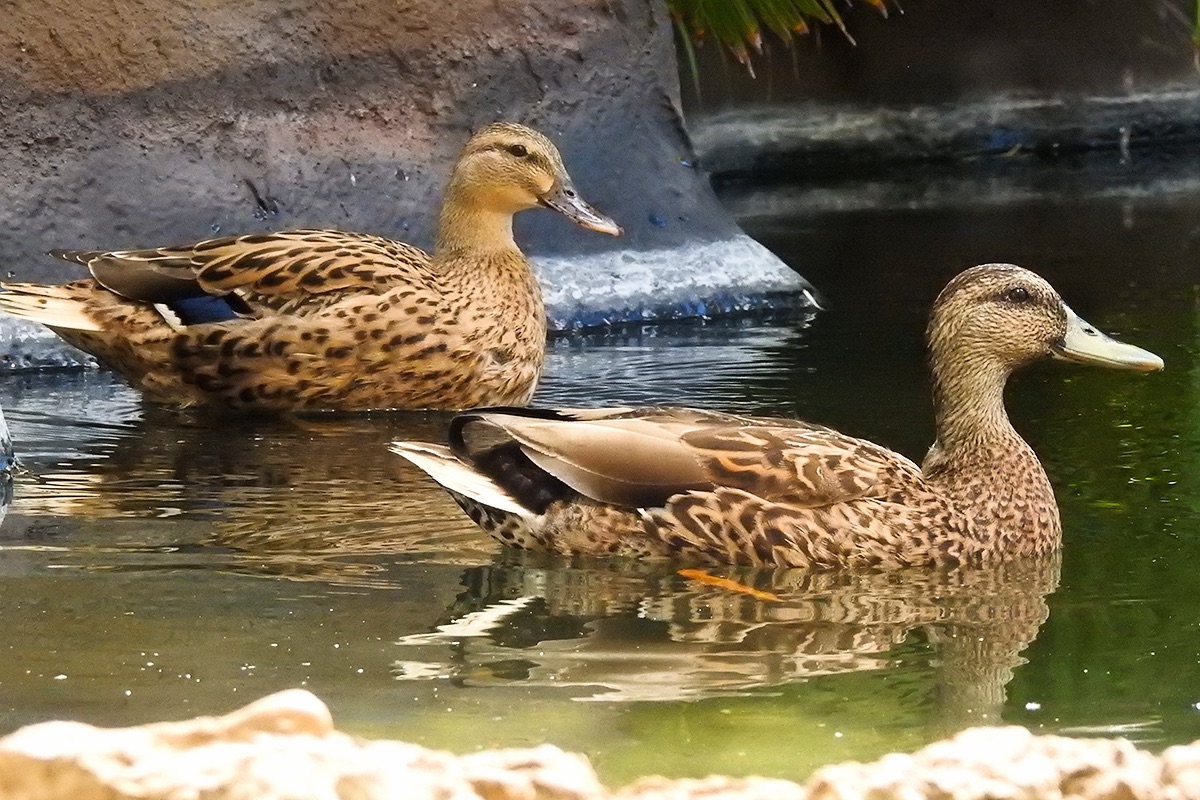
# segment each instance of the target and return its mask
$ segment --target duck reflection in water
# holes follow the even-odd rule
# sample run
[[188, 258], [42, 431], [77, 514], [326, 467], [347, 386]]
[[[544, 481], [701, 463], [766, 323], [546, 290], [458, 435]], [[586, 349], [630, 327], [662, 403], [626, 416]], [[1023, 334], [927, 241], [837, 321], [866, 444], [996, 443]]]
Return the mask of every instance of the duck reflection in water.
[[464, 590], [431, 632], [404, 637], [394, 674], [403, 680], [437, 677], [476, 686], [509, 683], [559, 688], [584, 701], [666, 701], [748, 693], [823, 675], [913, 668], [911, 657], [934, 667], [934, 726], [940, 730], [998, 721], [1012, 671], [1048, 616], [1046, 598], [1059, 584], [1059, 560], [1056, 554], [980, 567], [926, 568], [884, 572], [819, 572], [748, 567], [708, 571], [745, 587], [740, 591], [687, 577], [668, 567], [621, 559], [568, 565], [558, 557], [507, 550], [493, 565], [469, 568], [463, 575]]

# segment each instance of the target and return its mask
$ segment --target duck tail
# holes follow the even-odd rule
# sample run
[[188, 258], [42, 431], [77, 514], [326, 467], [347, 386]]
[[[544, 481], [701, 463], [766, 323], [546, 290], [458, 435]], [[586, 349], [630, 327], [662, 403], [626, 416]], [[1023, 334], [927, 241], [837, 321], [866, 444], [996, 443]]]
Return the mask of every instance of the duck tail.
[[519, 503], [514, 497], [491, 479], [460, 459], [447, 446], [418, 442], [393, 442], [390, 449], [423, 470], [435, 481], [454, 495], [463, 497], [478, 505], [527, 519], [535, 516], [533, 512]]
[[90, 262], [98, 258], [102, 257], [107, 254], [100, 251], [78, 250], [56, 249], [48, 252], [49, 256], [85, 266], [89, 266]]
[[27, 283], [0, 283], [0, 287], [4, 290], [0, 295], [0, 310], [17, 317], [37, 322], [52, 328], [87, 331], [101, 331], [101, 326], [88, 312], [87, 304], [74, 285], [46, 285]]

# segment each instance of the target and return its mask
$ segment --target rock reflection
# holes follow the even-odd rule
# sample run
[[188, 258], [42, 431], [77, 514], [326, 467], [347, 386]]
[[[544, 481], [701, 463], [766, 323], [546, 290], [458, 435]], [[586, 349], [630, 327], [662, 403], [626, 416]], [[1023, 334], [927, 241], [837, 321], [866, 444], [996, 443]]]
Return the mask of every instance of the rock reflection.
[[2, 522], [7, 514], [13, 499], [13, 478], [8, 474], [0, 472], [0, 522]]
[[[376, 585], [379, 569], [364, 557], [382, 554], [421, 557], [461, 564], [478, 564], [490, 558], [496, 546], [466, 518], [439, 488], [386, 450], [388, 441], [400, 437], [442, 438], [447, 415], [427, 414], [321, 415], [277, 419], [225, 418], [211, 414], [181, 414], [146, 406], [137, 417], [91, 428], [66, 419], [58, 429], [74, 439], [70, 458], [36, 459], [30, 466], [34, 474], [22, 481], [15, 511], [25, 517], [57, 517], [65, 530], [78, 532], [71, 544], [88, 553], [117, 546], [205, 552], [204, 568], [227, 567], [290, 578]], [[105, 537], [95, 535], [98, 520], [108, 520]], [[129, 542], [115, 534], [128, 528]]]
[[999, 717], [1007, 684], [1048, 613], [1046, 598], [1058, 585], [1059, 558], [948, 570], [913, 570], [874, 574], [788, 570], [731, 570], [714, 574], [778, 598], [773, 601], [689, 579], [665, 567], [636, 563], [563, 565], [516, 553], [506, 553], [496, 564], [468, 569], [463, 576], [464, 590], [433, 632], [405, 637], [395, 673], [400, 680], [444, 676], [470, 685], [517, 681], [521, 684], [573, 689], [576, 699], [612, 701], [677, 700], [738, 693], [832, 673], [888, 670], [901, 665], [895, 649], [906, 641], [923, 643], [936, 678], [937, 725], [950, 729]]
[[664, 325], [631, 326], [609, 330], [601, 330], [554, 340], [548, 351], [545, 377], [534, 399], [534, 404], [552, 407], [655, 404], [696, 405], [732, 411], [759, 411], [776, 406], [775, 399], [792, 395], [792, 359], [806, 344], [815, 315], [812, 311], [795, 313], [769, 323], [757, 318], [729, 319], [704, 323], [693, 321]]

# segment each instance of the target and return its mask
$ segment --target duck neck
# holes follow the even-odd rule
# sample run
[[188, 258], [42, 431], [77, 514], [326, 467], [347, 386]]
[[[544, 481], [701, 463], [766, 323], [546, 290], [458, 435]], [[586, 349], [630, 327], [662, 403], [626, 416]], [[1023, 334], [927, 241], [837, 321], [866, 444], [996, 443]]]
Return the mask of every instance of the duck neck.
[[544, 345], [546, 326], [541, 288], [531, 265], [514, 241], [512, 227], [513, 210], [500, 211], [481, 202], [477, 192], [469, 191], [466, 182], [455, 176], [449, 185], [440, 216], [437, 240], [431, 266], [438, 274], [444, 291], [460, 299], [469, 298], [467, 316], [480, 315], [489, 319], [503, 319], [506, 323], [498, 327], [481, 319], [473, 323], [496, 334], [501, 339], [524, 338], [527, 345], [540, 353]]
[[921, 466], [927, 481], [962, 509], [969, 509], [977, 529], [996, 541], [984, 546], [1001, 549], [1009, 556], [1049, 552], [1059, 545], [1061, 528], [1053, 489], [1034, 451], [1013, 428], [1004, 406], [1004, 389], [1012, 368], [996, 362], [959, 362], [952, 359], [938, 359], [934, 352], [933, 380], [937, 438]]
[[1020, 442], [1024, 444], [1012, 426], [1005, 409], [1003, 394], [1010, 370], [996, 363], [947, 364], [946, 359], [935, 359], [933, 369], [933, 392], [937, 437], [936, 446], [948, 455], [970, 454]]
[[512, 224], [513, 211], [491, 208], [472, 198], [471, 193], [461, 180], [455, 175], [448, 186], [440, 214], [435, 251], [435, 256], [448, 255], [471, 255], [509, 251], [519, 251], [513, 237]]

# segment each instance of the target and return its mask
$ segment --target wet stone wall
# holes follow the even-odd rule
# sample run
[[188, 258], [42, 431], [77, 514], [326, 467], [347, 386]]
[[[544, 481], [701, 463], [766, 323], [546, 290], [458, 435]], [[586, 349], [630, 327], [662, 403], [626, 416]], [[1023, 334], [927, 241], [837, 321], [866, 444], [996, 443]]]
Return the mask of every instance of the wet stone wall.
[[800, 181], [855, 172], [869, 174], [885, 164], [972, 159], [985, 156], [1052, 158], [1083, 150], [1134, 150], [1200, 140], [1200, 79], [1191, 35], [1197, 9], [1194, 0], [1149, 0], [1139, 3], [1099, 0], [1083, 3], [1048, 3], [1037, 0], [888, 0], [889, 17], [862, 3], [845, 12], [848, 36], [827, 25], [789, 50], [768, 35], [765, 53], [754, 61], [755, 78], [709, 43], [697, 49], [698, 83], [686, 64], [682, 90], [688, 123], [705, 168], [720, 178]]
[[548, 213], [519, 214], [516, 235], [541, 271], [554, 327], [567, 328], [631, 319], [715, 314], [763, 304], [801, 302], [802, 279], [739, 231], [720, 206], [695, 162], [681, 119], [670, 21], [658, 0], [578, 0], [549, 4], [532, 0], [415, 2], [268, 0], [129, 0], [18, 0], [5, 6], [0, 49], [0, 267], [18, 280], [67, 280], [77, 272], [42, 255], [50, 248], [121, 248], [182, 243], [220, 235], [268, 229], [331, 227], [382, 234], [430, 247], [442, 183], [469, 132], [496, 119], [520, 121], [542, 129], [558, 143], [580, 191], [627, 230], [618, 241], [581, 230]]

